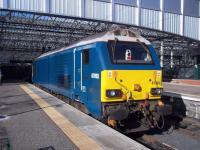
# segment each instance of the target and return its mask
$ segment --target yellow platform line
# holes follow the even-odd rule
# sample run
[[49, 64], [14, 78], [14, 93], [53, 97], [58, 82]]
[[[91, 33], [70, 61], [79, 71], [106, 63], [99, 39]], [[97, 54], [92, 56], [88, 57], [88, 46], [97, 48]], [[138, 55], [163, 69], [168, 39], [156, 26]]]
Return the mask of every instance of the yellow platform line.
[[30, 89], [26, 86], [24, 85], [20, 85], [21, 88], [37, 103], [48, 116], [63, 132], [80, 150], [98, 150], [102, 149], [94, 140], [84, 133], [72, 123], [60, 113], [54, 108], [52, 107], [48, 107], [51, 106], [46, 101], [36, 94]]

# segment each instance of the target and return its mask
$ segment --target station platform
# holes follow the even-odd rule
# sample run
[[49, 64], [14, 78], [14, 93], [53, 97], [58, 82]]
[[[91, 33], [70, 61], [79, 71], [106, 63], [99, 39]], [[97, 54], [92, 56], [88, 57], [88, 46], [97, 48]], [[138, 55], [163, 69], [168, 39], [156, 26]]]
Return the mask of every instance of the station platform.
[[[186, 116], [191, 117], [196, 119], [200, 119], [200, 86], [196, 80], [196, 82], [193, 80], [186, 84], [184, 80], [184, 83], [180, 82], [165, 82], [164, 85], [164, 94], [162, 95], [175, 99], [176, 103], [175, 104], [177, 108], [176, 109], [180, 110], [185, 111]], [[196, 84], [193, 83], [195, 82]]]
[[13, 150], [72, 150], [80, 149], [87, 150], [105, 149], [126, 150], [143, 150], [147, 149], [146, 147], [105, 125], [91, 117], [83, 113], [71, 106], [55, 97], [40, 89], [30, 84], [25, 83], [23, 84], [7, 84], [0, 85], [0, 141], [6, 138], [8, 139], [10, 146]]
[[[183, 83], [185, 84], [180, 83], [170, 82], [169, 83], [165, 82], [164, 85], [164, 91], [167, 92], [179, 94], [183, 96], [189, 96], [195, 98], [197, 98], [197, 101], [199, 97], [200, 98], [200, 82], [199, 85], [196, 84], [198, 84], [197, 82], [194, 86], [194, 84], [187, 84]], [[200, 99], [198, 100], [200, 101]]]
[[172, 83], [182, 84], [189, 85], [193, 85], [200, 86], [200, 80], [196, 80], [182, 79], [174, 79], [173, 78]]

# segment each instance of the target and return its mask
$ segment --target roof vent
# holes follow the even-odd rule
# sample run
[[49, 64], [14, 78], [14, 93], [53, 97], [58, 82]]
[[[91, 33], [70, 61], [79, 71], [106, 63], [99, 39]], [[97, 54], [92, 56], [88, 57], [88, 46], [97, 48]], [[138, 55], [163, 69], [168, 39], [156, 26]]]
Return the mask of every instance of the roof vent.
[[124, 30], [121, 30], [121, 36], [129, 36], [128, 32], [125, 28]]
[[115, 36], [122, 36], [133, 37], [137, 37], [137, 34], [130, 30], [126, 29], [118, 29], [113, 31]]
[[114, 31], [114, 35], [119, 36], [121, 35], [121, 33], [120, 29], [118, 29]]
[[129, 37], [137, 37], [137, 35], [133, 32], [129, 30], [128, 33], [129, 31]]

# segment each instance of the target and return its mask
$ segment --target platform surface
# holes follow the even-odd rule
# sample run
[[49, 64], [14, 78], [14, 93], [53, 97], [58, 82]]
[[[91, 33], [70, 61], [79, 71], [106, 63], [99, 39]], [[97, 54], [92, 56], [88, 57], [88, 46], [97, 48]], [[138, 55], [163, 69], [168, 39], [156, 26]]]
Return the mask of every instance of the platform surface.
[[189, 117], [193, 118], [200, 119], [200, 87], [199, 85], [195, 85], [179, 83], [164, 83], [164, 96], [176, 98], [175, 101], [177, 102], [173, 103], [179, 108], [175, 108], [180, 111], [181, 108], [182, 112], [181, 114], [183, 114]]
[[187, 84], [173, 83], [169, 83], [165, 82], [164, 85], [164, 91], [170, 93], [174, 93], [184, 96], [188, 96], [193, 97], [199, 99], [200, 102], [200, 85], [191, 85]]
[[188, 85], [193, 85], [200, 86], [200, 80], [196, 80], [186, 79], [172, 79], [172, 81], [170, 82], [175, 83]]
[[[37, 150], [46, 147], [50, 147], [56, 150], [87, 149], [95, 150], [95, 149], [132, 150], [130, 149], [136, 150], [147, 149], [147, 148], [133, 140], [103, 124], [69, 105], [55, 97], [34, 86], [30, 84], [4, 84], [0, 86], [0, 114], [7, 115], [8, 119], [0, 120], [0, 132], [2, 128], [6, 131], [11, 145], [14, 150]], [[0, 136], [1, 139], [1, 133]]]

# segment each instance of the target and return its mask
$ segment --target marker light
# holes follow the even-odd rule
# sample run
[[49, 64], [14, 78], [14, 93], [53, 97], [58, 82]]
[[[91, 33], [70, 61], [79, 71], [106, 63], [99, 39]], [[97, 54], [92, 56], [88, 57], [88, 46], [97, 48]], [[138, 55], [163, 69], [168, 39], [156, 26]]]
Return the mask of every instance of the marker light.
[[109, 90], [106, 90], [106, 97], [113, 98], [121, 98], [123, 94], [121, 90], [119, 89], [113, 89]]
[[113, 90], [111, 91], [110, 92], [110, 96], [112, 97], [116, 96], [116, 92]]
[[154, 95], [162, 95], [163, 91], [163, 89], [161, 88], [152, 88], [151, 90], [151, 94]]

